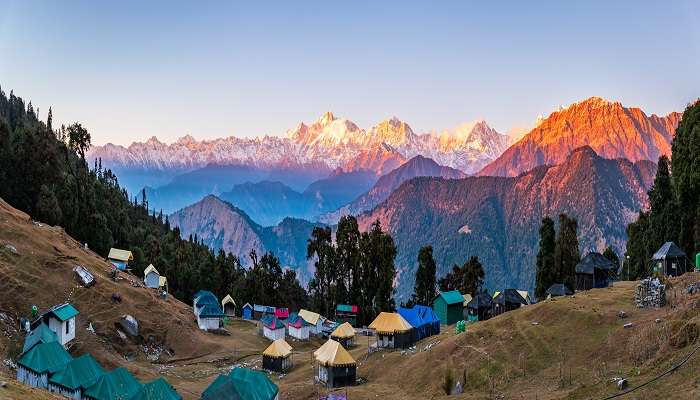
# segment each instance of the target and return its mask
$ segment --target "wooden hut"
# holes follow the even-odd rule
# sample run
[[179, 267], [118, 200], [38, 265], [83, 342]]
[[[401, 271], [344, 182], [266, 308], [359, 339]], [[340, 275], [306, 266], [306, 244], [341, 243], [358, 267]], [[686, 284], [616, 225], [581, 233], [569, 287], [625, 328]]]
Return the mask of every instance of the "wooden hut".
[[576, 290], [589, 290], [595, 288], [601, 288], [608, 287], [617, 268], [615, 264], [601, 254], [596, 252], [589, 252], [576, 266]]
[[273, 341], [264, 351], [262, 357], [262, 364], [264, 369], [276, 372], [285, 372], [292, 368], [292, 361], [291, 356], [292, 352], [292, 348], [283, 338]]
[[340, 343], [343, 347], [347, 348], [354, 345], [355, 335], [355, 330], [349, 322], [345, 322], [337, 326], [337, 328], [330, 334], [330, 338]]
[[308, 340], [310, 336], [310, 324], [303, 319], [299, 314], [294, 312], [290, 314], [290, 315], [286, 322], [287, 324], [287, 331], [288, 335], [299, 340]]
[[667, 242], [658, 249], [652, 257], [652, 266], [655, 272], [664, 275], [673, 277], [681, 275], [686, 272], [692, 270], [692, 263], [684, 252], [673, 242]]
[[440, 292], [433, 301], [433, 309], [439, 318], [442, 324], [447, 325], [451, 325], [463, 319], [463, 305], [464, 299], [459, 291], [453, 290], [455, 291]]
[[133, 260], [133, 254], [129, 251], [115, 248], [111, 248], [108, 254], [108, 261], [112, 263], [117, 269], [122, 270], [126, 270], [128, 267], [128, 262]]
[[34, 346], [20, 357], [17, 363], [17, 372], [16, 377], [19, 382], [30, 386], [47, 389], [49, 380], [52, 375], [65, 368], [72, 358], [66, 351], [60, 343], [56, 341], [45, 343], [41, 343]]
[[252, 320], [253, 318], [253, 306], [249, 303], [245, 303], [241, 309], [242, 318], [248, 320]]
[[84, 392], [98, 380], [105, 372], [93, 357], [89, 354], [85, 354], [70, 361], [64, 368], [53, 375], [49, 380], [48, 389], [50, 392], [59, 394], [72, 399], [82, 399]]
[[376, 331], [377, 337], [376, 347], [381, 348], [400, 348], [404, 349], [410, 347], [414, 344], [415, 340], [412, 332], [413, 328], [406, 320], [397, 313], [381, 312], [368, 327]]
[[232, 297], [228, 294], [222, 299], [221, 304], [222, 310], [225, 315], [229, 317], [235, 317], [236, 313], [236, 304]]
[[356, 385], [356, 362], [343, 346], [330, 338], [326, 343], [313, 353], [315, 360], [315, 380], [331, 388]]
[[471, 322], [486, 320], [490, 318], [493, 305], [493, 301], [492, 297], [485, 293], [479, 293], [473, 297], [467, 305], [467, 320]]
[[527, 300], [515, 289], [505, 289], [505, 290], [496, 294], [493, 300], [492, 316], [494, 316], [519, 308], [524, 305], [528, 305]]

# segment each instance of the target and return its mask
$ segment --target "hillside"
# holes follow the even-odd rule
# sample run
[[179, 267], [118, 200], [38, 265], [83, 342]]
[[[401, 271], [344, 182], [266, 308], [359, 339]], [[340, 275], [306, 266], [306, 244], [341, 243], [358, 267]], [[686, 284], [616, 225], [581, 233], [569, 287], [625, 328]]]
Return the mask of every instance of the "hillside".
[[652, 173], [648, 162], [634, 164], [626, 160], [610, 160], [600, 157], [589, 146], [575, 150], [564, 163], [553, 167], [542, 166], [515, 178], [491, 177], [472, 177], [456, 180], [436, 178], [418, 178], [405, 182], [375, 209], [358, 217], [361, 231], [377, 218], [392, 235], [398, 247], [397, 265], [399, 272], [398, 300], [405, 299], [413, 288], [417, 251], [422, 245], [431, 244], [439, 267], [438, 275], [445, 274], [452, 265], [464, 263], [469, 256], [478, 256], [486, 271], [486, 284], [491, 290], [514, 286], [523, 289], [533, 289], [535, 273], [534, 268], [540, 221], [545, 216], [555, 217], [562, 212], [577, 218], [580, 247], [583, 252], [594, 249], [601, 251], [609, 244], [621, 255], [626, 241], [625, 228], [647, 204], [647, 190], [651, 184]]
[[662, 117], [653, 114], [649, 116], [638, 108], [624, 106], [619, 102], [612, 102], [596, 97], [592, 97], [556, 111], [540, 122], [536, 127], [480, 171], [478, 175], [491, 176], [514, 176], [541, 165], [551, 165], [563, 163], [573, 149], [583, 146], [589, 146], [601, 156], [607, 158], [624, 158], [633, 162], [644, 160], [656, 162], [661, 155], [670, 156], [672, 138], [681, 117], [680, 113], [674, 112]]

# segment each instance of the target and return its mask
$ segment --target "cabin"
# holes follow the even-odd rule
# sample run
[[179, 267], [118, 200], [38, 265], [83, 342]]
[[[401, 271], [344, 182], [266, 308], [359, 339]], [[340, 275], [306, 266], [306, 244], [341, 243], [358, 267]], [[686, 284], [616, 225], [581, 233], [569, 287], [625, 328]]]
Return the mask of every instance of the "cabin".
[[205, 331], [221, 329], [223, 326], [223, 319], [225, 315], [220, 308], [218, 304], [204, 304], [198, 311], [196, 316], [197, 324], [200, 329]]
[[262, 361], [263, 369], [270, 371], [282, 373], [292, 369], [292, 361], [291, 357], [292, 351], [292, 347], [282, 338], [274, 341], [265, 349], [262, 355], [263, 360]]
[[493, 301], [492, 297], [485, 293], [479, 293], [473, 297], [467, 305], [467, 320], [471, 322], [481, 321], [489, 319], [491, 315], [491, 311], [493, 306]]
[[50, 329], [42, 320], [40, 323], [26, 335], [23, 346], [22, 354], [26, 353], [32, 348], [38, 344], [52, 342], [58, 342], [58, 337], [55, 332]]
[[259, 320], [260, 320], [266, 315], [274, 315], [275, 313], [275, 307], [255, 304], [253, 306], [253, 311], [254, 319]]
[[493, 299], [492, 316], [500, 315], [502, 313], [514, 310], [528, 304], [527, 300], [515, 289], [505, 289], [504, 291], [495, 293]]
[[72, 360], [60, 371], [56, 373], [50, 378], [48, 386], [49, 391], [72, 399], [79, 400], [83, 398], [83, 393], [96, 382], [99, 377], [106, 373], [104, 370], [90, 354], [85, 354]]
[[324, 318], [320, 314], [310, 311], [303, 309], [301, 309], [298, 313], [300, 317], [304, 319], [309, 325], [309, 330], [310, 334], [317, 335], [323, 332], [323, 326]]
[[90, 400], [102, 400], [129, 399], [141, 389], [142, 384], [137, 380], [122, 366], [100, 376], [95, 383], [85, 390], [83, 398]]
[[400, 315], [396, 313], [381, 312], [373, 321], [368, 328], [374, 330], [377, 336], [376, 348], [395, 348], [406, 349], [414, 345], [413, 327]]
[[236, 367], [227, 375], [220, 375], [206, 388], [202, 394], [202, 400], [241, 399], [270, 400], [279, 400], [279, 388], [268, 377], [266, 373], [255, 371], [245, 368]]
[[150, 288], [163, 290], [167, 291], [167, 278], [163, 277], [152, 264], [148, 264], [150, 265], [144, 270], [144, 283], [146, 287]]
[[464, 299], [461, 293], [455, 289], [453, 291], [441, 292], [437, 295], [433, 301], [433, 309], [443, 325], [451, 325], [463, 319], [463, 305]]
[[576, 291], [608, 287], [612, 280], [618, 266], [601, 254], [596, 252], [589, 252], [576, 266]]
[[343, 347], [348, 348], [355, 345], [355, 330], [352, 325], [348, 322], [344, 322], [336, 327], [330, 334], [330, 338], [340, 343]]
[[249, 303], [245, 303], [241, 309], [242, 318], [246, 320], [252, 320], [253, 318], [253, 306]]
[[357, 306], [355, 305], [338, 304], [336, 307], [335, 316], [335, 321], [341, 324], [347, 322], [352, 326], [356, 326], [357, 314], [359, 310]]
[[226, 316], [230, 318], [235, 317], [236, 313], [236, 304], [232, 297], [228, 294], [222, 299], [221, 303], [221, 307], [223, 312]]
[[692, 264], [685, 253], [673, 242], [667, 242], [655, 253], [652, 257], [652, 265], [654, 272], [667, 276], [672, 277], [678, 276], [692, 270]]
[[160, 377], [143, 385], [129, 400], [182, 400], [182, 397], [177, 392], [164, 378]]
[[310, 336], [310, 324], [303, 319], [298, 313], [292, 313], [286, 321], [287, 325], [287, 331], [288, 335], [298, 340], [308, 340]]
[[273, 315], [265, 315], [261, 321], [263, 329], [263, 335], [267, 338], [272, 341], [279, 339], [284, 339], [285, 335], [285, 326], [283, 322]]
[[129, 251], [115, 248], [111, 248], [108, 255], [108, 261], [112, 263], [118, 270], [124, 270], [128, 269], [128, 262], [133, 260], [133, 254]]
[[564, 283], [560, 283], [553, 284], [546, 290], [547, 298], [566, 296], [572, 295], [573, 293]]
[[48, 388], [49, 377], [62, 370], [73, 359], [58, 341], [53, 341], [46, 343], [40, 343], [34, 346], [27, 352], [22, 355], [17, 362], [16, 379], [23, 384], [44, 389]]
[[348, 352], [341, 344], [331, 339], [313, 353], [315, 360], [315, 380], [320, 383], [325, 384], [327, 388], [334, 388], [346, 386], [351, 386], [356, 384], [356, 379], [357, 367], [356, 362]]
[[42, 323], [45, 323], [56, 335], [59, 343], [64, 346], [75, 338], [76, 332], [76, 318], [79, 313], [71, 304], [66, 303], [53, 307], [39, 316], [31, 325], [33, 329], [37, 327]]
[[400, 307], [396, 312], [403, 317], [413, 328], [414, 340], [417, 341], [430, 336], [440, 334], [440, 320], [436, 313], [429, 307], [421, 305], [416, 305], [411, 308], [406, 308]]

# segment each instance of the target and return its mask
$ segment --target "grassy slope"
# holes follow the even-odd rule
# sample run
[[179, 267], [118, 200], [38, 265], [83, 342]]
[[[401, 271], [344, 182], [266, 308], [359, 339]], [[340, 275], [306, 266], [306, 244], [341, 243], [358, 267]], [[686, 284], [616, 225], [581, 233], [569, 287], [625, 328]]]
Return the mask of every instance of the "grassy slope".
[[[455, 335], [453, 327], [420, 343], [417, 352], [384, 352], [367, 355], [367, 337], [359, 337], [358, 344], [351, 352], [359, 362], [358, 374], [368, 382], [348, 390], [351, 399], [422, 399], [443, 397], [441, 383], [448, 368], [460, 382], [465, 371], [467, 376], [466, 393], [455, 398], [474, 399], [497, 398], [577, 399], [598, 398], [617, 391], [611, 377], [625, 376], [633, 387], [665, 370], [697, 346], [700, 329], [700, 295], [686, 296], [682, 290], [690, 283], [700, 280], [700, 274], [689, 274], [673, 282], [676, 289], [670, 291], [671, 305], [659, 310], [638, 310], [632, 306], [634, 283], [622, 282], [612, 288], [595, 290], [572, 297], [546, 301], [468, 327], [467, 334]], [[89, 351], [108, 368], [124, 365], [144, 382], [162, 373], [186, 399], [195, 399], [217, 374], [240, 362], [250, 366], [260, 366], [260, 354], [268, 342], [259, 336], [255, 325], [235, 320], [230, 327], [231, 336], [223, 337], [203, 333], [196, 328], [190, 307], [172, 298], [162, 302], [151, 290], [131, 286], [126, 279], [115, 283], [107, 278], [109, 264], [65, 235], [60, 229], [32, 223], [27, 216], [0, 202], [0, 310], [12, 317], [27, 313], [33, 303], [45, 307], [70, 299], [80, 311], [77, 342], [71, 351], [75, 356]], [[652, 399], [657, 398], [685, 399], [699, 397], [700, 351], [681, 370], [624, 398]], [[326, 390], [312, 384], [311, 352], [322, 343], [314, 341], [302, 344], [293, 343], [295, 370], [282, 378], [271, 376], [279, 385], [284, 399], [313, 399]], [[139, 346], [121, 341], [115, 334], [114, 324], [125, 313], [133, 314], [141, 323], [142, 334], [172, 351], [172, 356], [164, 355], [156, 364], [148, 361]], [[0, 380], [7, 380], [10, 386], [0, 389], [0, 398], [51, 399], [46, 393], [19, 387], [11, 377], [12, 372], [0, 367]], [[71, 270], [75, 264], [84, 265], [98, 276], [97, 286], [87, 289], [76, 286]], [[12, 336], [0, 335], [0, 351], [3, 355], [19, 344], [11, 323], [0, 322], [0, 329]], [[18, 247], [20, 255], [14, 255], [3, 247], [6, 242]], [[123, 302], [112, 305], [111, 293], [120, 292]], [[617, 317], [618, 310], [625, 310], [629, 317], [623, 320]], [[91, 321], [98, 334], [94, 335], [86, 330]], [[627, 321], [635, 324], [630, 330], [622, 327]], [[429, 343], [437, 344], [424, 352]]]

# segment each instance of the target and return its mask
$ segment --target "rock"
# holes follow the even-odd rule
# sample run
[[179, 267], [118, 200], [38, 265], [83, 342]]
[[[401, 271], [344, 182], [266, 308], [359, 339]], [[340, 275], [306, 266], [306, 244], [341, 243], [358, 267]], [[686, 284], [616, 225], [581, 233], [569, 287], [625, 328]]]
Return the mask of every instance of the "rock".
[[700, 282], [696, 282], [696, 283], [689, 285], [686, 289], [686, 294], [692, 295], [693, 294], [700, 292]]
[[17, 249], [14, 245], [7, 243], [9, 244], [5, 244], [5, 248], [9, 250], [12, 253], [16, 255], [19, 255], [19, 253]]
[[628, 384], [627, 380], [623, 378], [622, 378], [617, 381], [617, 386], [619, 390], [624, 390], [627, 388]]
[[122, 299], [120, 294], [118, 293], [113, 293], [111, 296], [113, 303], [120, 303]]
[[135, 337], [139, 335], [139, 325], [137, 320], [133, 316], [129, 315], [123, 315], [120, 320], [120, 325], [126, 332], [129, 336]]
[[656, 318], [655, 321], [655, 323], [660, 323], [661, 321], [661, 319], [660, 318]]
[[625, 311], [624, 310], [620, 310], [617, 315], [618, 315], [618, 318], [623, 319], [627, 317], [627, 315]]
[[539, 325], [539, 322], [532, 322], [532, 325], [536, 325], [535, 326]]

